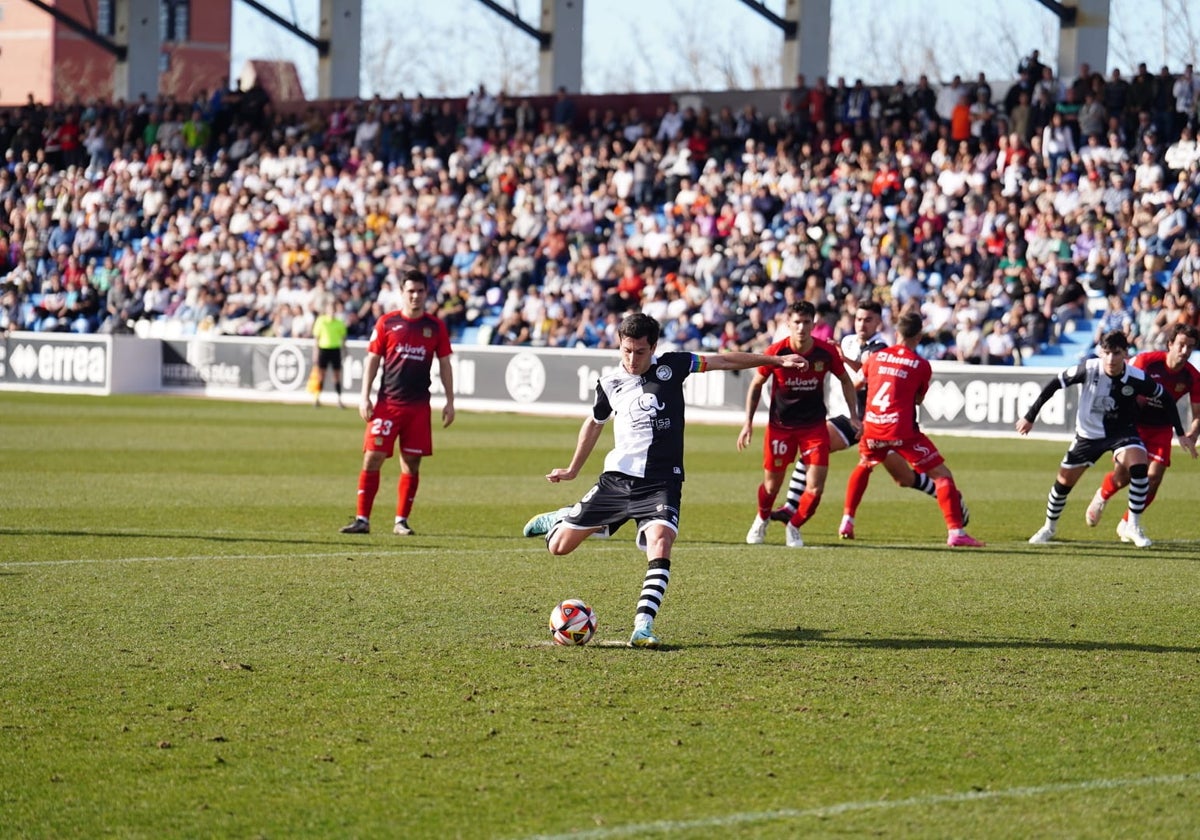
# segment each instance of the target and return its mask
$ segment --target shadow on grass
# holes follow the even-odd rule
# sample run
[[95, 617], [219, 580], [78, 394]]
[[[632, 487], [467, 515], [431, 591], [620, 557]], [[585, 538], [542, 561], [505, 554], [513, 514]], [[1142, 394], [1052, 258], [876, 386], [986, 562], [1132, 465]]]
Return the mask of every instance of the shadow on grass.
[[[801, 559], [821, 551], [845, 552], [858, 549], [867, 552], [885, 551], [905, 555], [917, 554], [946, 553], [968, 558], [1002, 554], [1007, 556], [1042, 557], [1049, 559], [1068, 559], [1055, 556], [1085, 549], [1089, 556], [1138, 561], [1149, 560], [1166, 555], [1176, 558], [1200, 560], [1200, 548], [1195, 540], [1171, 540], [1155, 541], [1151, 548], [1141, 549], [1114, 541], [1108, 543], [1089, 540], [1057, 539], [1049, 544], [1034, 545], [1023, 541], [1004, 541], [988, 542], [984, 548], [955, 548], [942, 544], [932, 544], [925, 542], [901, 543], [876, 542], [863, 539], [852, 541], [812, 541], [806, 537], [806, 545], [800, 549], [787, 549]], [[782, 543], [769, 543], [764, 546], [746, 546], [743, 541], [709, 540], [687, 540], [686, 545], [716, 548], [744, 547], [748, 550], [786, 549]]]
[[174, 532], [136, 531], [107, 531], [63, 530], [48, 528], [22, 528], [0, 527], [0, 536], [17, 536], [79, 538], [96, 540], [119, 539], [148, 539], [178, 541], [192, 541], [210, 543], [256, 543], [290, 545], [315, 545], [344, 546], [348, 545], [347, 540], [332, 537], [319, 539], [308, 538], [264, 537], [241, 535], [189, 534]]
[[994, 650], [1022, 650], [1026, 649], [1061, 650], [1076, 652], [1133, 652], [1159, 654], [1170, 653], [1199, 654], [1200, 647], [1093, 641], [1089, 640], [1068, 641], [1045, 638], [1033, 639], [1006, 638], [947, 639], [941, 638], [867, 638], [830, 636], [827, 631], [799, 627], [791, 630], [769, 630], [744, 634], [743, 638], [771, 645], [800, 645], [818, 647], [841, 647], [890, 650]]

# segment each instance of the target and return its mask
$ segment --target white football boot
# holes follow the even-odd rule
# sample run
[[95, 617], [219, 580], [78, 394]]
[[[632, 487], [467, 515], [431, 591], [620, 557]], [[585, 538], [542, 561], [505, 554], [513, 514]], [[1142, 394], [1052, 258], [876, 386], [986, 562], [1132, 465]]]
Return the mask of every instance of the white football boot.
[[756, 515], [755, 519], [747, 533], [746, 538], [746, 544], [757, 545], [764, 543], [767, 530], [768, 521]]
[[1085, 522], [1090, 527], [1095, 527], [1099, 522], [1108, 501], [1103, 497], [1100, 488], [1096, 492], [1085, 512]]

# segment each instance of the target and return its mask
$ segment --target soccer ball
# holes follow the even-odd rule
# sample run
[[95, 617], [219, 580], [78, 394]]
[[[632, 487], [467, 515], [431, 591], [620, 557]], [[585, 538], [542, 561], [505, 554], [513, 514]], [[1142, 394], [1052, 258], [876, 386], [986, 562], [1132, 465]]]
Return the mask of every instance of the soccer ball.
[[597, 621], [595, 613], [586, 603], [578, 599], [568, 599], [558, 604], [552, 611], [549, 621], [549, 627], [555, 644], [568, 646], [585, 644], [591, 639], [596, 627]]

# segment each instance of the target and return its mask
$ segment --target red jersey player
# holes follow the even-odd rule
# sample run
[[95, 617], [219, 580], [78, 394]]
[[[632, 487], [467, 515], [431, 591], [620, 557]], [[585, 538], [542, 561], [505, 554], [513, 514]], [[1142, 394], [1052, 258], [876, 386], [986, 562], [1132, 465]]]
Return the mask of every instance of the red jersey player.
[[926, 473], [935, 483], [938, 503], [948, 528], [947, 544], [956, 547], [979, 547], [983, 545], [964, 531], [961, 498], [951, 473], [936, 447], [917, 427], [917, 407], [924, 398], [932, 377], [930, 363], [914, 351], [922, 333], [922, 320], [917, 312], [906, 312], [897, 319], [896, 328], [899, 344], [872, 354], [863, 364], [863, 374], [867, 384], [866, 407], [860, 444], [860, 462], [851, 475], [847, 486], [846, 511], [852, 527], [853, 514], [862, 498], [870, 471], [882, 463], [902, 487], [911, 483], [910, 470], [905, 469], [897, 475], [897, 468], [886, 460], [890, 452], [898, 453], [911, 469]]
[[[432, 454], [430, 391], [432, 363], [437, 359], [440, 379], [445, 393], [445, 404], [442, 410], [443, 427], [449, 427], [455, 416], [450, 342], [447, 328], [441, 320], [425, 311], [429, 282], [422, 272], [409, 268], [402, 273], [402, 307], [379, 318], [370, 338], [364, 371], [359, 412], [367, 427], [364, 436], [364, 457], [359, 479], [355, 520], [341, 529], [342, 533], [369, 534], [369, 518], [380, 481], [380, 469], [399, 443], [401, 464], [394, 534], [405, 536], [414, 533], [407, 522], [418, 487], [421, 459]], [[371, 392], [381, 367], [382, 373], [377, 403], [372, 403]]]
[[[1185, 439], [1193, 445], [1189, 451], [1193, 458], [1198, 457], [1194, 447], [1200, 431], [1200, 373], [1188, 360], [1197, 346], [1200, 332], [1192, 325], [1178, 324], [1171, 330], [1167, 351], [1141, 352], [1130, 363], [1145, 372], [1149, 378], [1161, 385], [1166, 395], [1176, 402], [1188, 395], [1191, 406], [1191, 424]], [[1137, 431], [1145, 446], [1149, 459], [1149, 489], [1143, 510], [1151, 504], [1171, 462], [1173, 425], [1161, 400], [1149, 400], [1143, 405], [1137, 421]], [[1128, 467], [1117, 464], [1113, 471], [1107, 473], [1085, 513], [1085, 521], [1090, 527], [1098, 524], [1107, 502], [1117, 491], [1131, 483]], [[1117, 527], [1118, 537], [1127, 542], [1124, 528], [1129, 516], [1127, 511]]]
[[765, 382], [772, 382], [768, 424], [763, 447], [764, 479], [757, 492], [757, 515], [746, 537], [748, 544], [763, 544], [772, 508], [791, 463], [799, 457], [808, 467], [807, 487], [786, 526], [787, 547], [803, 547], [800, 528], [815, 512], [819, 504], [827, 473], [831, 443], [824, 394], [825, 376], [834, 376], [840, 381], [850, 413], [850, 422], [856, 432], [862, 427], [856, 412], [855, 386], [836, 347], [811, 335], [816, 313], [813, 303], [801, 300], [791, 304], [787, 310], [790, 336], [771, 345], [765, 352], [769, 356], [801, 355], [808, 363], [802, 369], [759, 367], [747, 393], [746, 419], [737, 439], [738, 450], [744, 449], [752, 440], [753, 420]]

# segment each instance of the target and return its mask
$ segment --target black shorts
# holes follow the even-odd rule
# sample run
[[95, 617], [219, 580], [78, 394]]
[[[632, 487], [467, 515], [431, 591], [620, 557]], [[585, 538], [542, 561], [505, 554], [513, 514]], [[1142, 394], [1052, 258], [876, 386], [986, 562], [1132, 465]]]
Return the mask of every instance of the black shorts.
[[833, 425], [842, 438], [845, 444], [845, 449], [858, 443], [860, 437], [852, 425], [848, 416], [841, 415], [828, 418], [828, 422]]
[[594, 485], [562, 520], [567, 527], [583, 530], [607, 526], [610, 535], [628, 521], [633, 519], [638, 525], [639, 537], [648, 525], [659, 521], [678, 533], [679, 513], [682, 481], [678, 480], [655, 480], [638, 478], [614, 472], [603, 472]]
[[323, 370], [331, 368], [338, 372], [342, 370], [342, 348], [318, 348], [318, 355], [316, 365], [317, 370]]
[[1140, 437], [1134, 432], [1127, 432], [1099, 439], [1086, 439], [1076, 437], [1061, 462], [1061, 466], [1069, 468], [1094, 465], [1105, 453], [1114, 452], [1130, 447], [1136, 447], [1144, 450], [1145, 446]]

